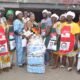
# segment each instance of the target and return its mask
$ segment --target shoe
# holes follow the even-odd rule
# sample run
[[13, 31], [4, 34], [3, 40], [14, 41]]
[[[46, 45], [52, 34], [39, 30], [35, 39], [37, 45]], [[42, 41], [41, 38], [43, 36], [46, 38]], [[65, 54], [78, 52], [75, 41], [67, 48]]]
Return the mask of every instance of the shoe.
[[28, 63], [23, 63], [23, 66], [26, 66], [27, 64]]
[[25, 66], [23, 65], [19, 65], [20, 68], [23, 68]]
[[4, 68], [3, 71], [5, 72], [9, 72], [9, 68]]
[[62, 65], [61, 64], [60, 68], [64, 68], [66, 66]]
[[68, 71], [72, 71], [72, 67], [68, 67]]
[[45, 62], [45, 65], [49, 65], [49, 63], [47, 62]]

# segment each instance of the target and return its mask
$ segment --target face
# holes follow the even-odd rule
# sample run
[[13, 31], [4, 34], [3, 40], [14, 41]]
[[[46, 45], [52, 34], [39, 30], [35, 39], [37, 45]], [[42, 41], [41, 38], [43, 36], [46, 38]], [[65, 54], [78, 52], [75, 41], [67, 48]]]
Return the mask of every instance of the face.
[[12, 14], [7, 17], [11, 20], [13, 20], [14, 15]]
[[50, 14], [49, 12], [48, 17], [51, 17], [51, 13]]
[[61, 16], [60, 21], [65, 21], [67, 19], [63, 16]]
[[24, 13], [24, 17], [27, 17], [28, 12], [26, 10]]
[[31, 22], [32, 21], [35, 21], [35, 15], [33, 13], [30, 17]]
[[72, 21], [73, 19], [74, 18], [70, 15], [67, 16], [67, 21]]
[[43, 18], [47, 18], [47, 13], [43, 13], [42, 16], [43, 14]]
[[51, 17], [52, 23], [57, 22], [57, 18], [56, 17], [52, 17], [52, 19]]
[[19, 19], [22, 19], [23, 15], [23, 13], [20, 13], [18, 16]]

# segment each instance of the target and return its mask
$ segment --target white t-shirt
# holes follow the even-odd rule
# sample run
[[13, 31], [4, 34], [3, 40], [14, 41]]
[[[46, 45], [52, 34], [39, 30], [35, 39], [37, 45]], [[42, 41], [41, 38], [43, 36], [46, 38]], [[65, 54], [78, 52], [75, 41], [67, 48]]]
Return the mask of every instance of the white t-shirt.
[[44, 23], [46, 27], [51, 26], [52, 26], [51, 18], [48, 17], [47, 19], [43, 19], [41, 20], [41, 24]]

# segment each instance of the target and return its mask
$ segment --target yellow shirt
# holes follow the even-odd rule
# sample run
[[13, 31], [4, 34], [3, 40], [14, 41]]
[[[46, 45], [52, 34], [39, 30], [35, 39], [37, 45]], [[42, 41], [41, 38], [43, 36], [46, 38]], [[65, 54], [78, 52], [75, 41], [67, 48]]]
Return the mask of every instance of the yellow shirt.
[[80, 33], [80, 28], [78, 24], [74, 22], [70, 23], [70, 24], [66, 22], [63, 26], [70, 26], [71, 28], [71, 33], [75, 35], [76, 34]]
[[55, 27], [57, 32], [59, 34], [61, 34], [61, 30], [66, 22], [60, 23], [62, 22], [57, 22], [53, 25], [54, 29]]

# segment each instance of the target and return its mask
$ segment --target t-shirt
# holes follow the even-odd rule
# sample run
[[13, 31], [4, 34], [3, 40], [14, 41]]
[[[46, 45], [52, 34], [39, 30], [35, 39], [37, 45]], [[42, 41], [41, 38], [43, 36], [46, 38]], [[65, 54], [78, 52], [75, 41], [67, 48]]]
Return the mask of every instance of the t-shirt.
[[58, 33], [60, 35], [61, 34], [61, 30], [62, 28], [65, 23], [65, 22], [62, 23], [59, 21], [57, 22], [54, 24], [53, 23], [53, 28], [56, 28], [57, 35]]
[[43, 24], [44, 23], [46, 27], [51, 26], [52, 26], [51, 18], [46, 18], [48, 19], [43, 19], [41, 20], [41, 24]]
[[52, 26], [52, 22], [50, 17], [48, 17], [46, 21], [47, 26]]
[[70, 26], [71, 28], [71, 33], [75, 35], [76, 34], [80, 33], [80, 28], [78, 24], [74, 22], [70, 23], [70, 24], [66, 22], [63, 26]]

